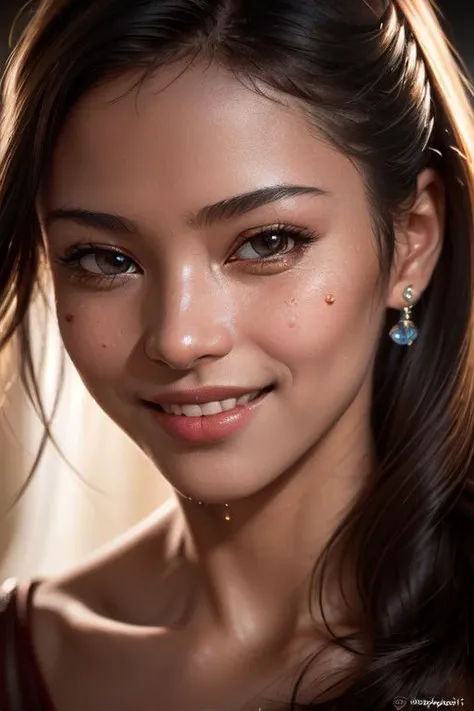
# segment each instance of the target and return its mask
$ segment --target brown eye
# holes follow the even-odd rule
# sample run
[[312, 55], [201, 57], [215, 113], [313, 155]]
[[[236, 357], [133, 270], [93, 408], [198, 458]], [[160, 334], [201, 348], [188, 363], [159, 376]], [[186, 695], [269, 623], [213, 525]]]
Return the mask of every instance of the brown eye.
[[252, 261], [270, 261], [278, 259], [282, 256], [296, 251], [303, 246], [315, 241], [316, 235], [308, 230], [305, 230], [297, 227], [283, 226], [277, 226], [275, 227], [269, 227], [248, 238], [235, 253], [235, 258], [243, 261], [247, 260]]
[[245, 242], [236, 253], [240, 259], [263, 259], [274, 256], [279, 256], [286, 251], [290, 251], [294, 246], [294, 238], [276, 231], [268, 231], [255, 235]]
[[117, 250], [89, 245], [80, 245], [73, 249], [66, 257], [60, 258], [60, 262], [79, 274], [102, 277], [111, 277], [137, 273], [139, 269], [135, 262], [129, 257]]
[[80, 257], [76, 262], [84, 271], [100, 275], [107, 275], [112, 276], [129, 273], [131, 266], [133, 270], [133, 261], [121, 253], [108, 250], [110, 251], [96, 252]]

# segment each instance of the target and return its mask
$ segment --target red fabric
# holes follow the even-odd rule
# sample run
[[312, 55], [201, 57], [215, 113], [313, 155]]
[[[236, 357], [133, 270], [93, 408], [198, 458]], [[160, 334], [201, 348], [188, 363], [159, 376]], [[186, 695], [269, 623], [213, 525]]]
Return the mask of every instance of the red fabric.
[[13, 592], [6, 608], [0, 616], [0, 668], [4, 678], [0, 678], [0, 706], [1, 710], [12, 708], [12, 698], [7, 705], [6, 661], [8, 654], [13, 660], [17, 677], [22, 711], [55, 711], [54, 707], [43, 678], [35, 652], [33, 643], [31, 619], [32, 611], [32, 599], [38, 580], [18, 585]]
[[[54, 707], [42, 675], [36, 655], [33, 642], [31, 619], [32, 613], [32, 600], [35, 589], [40, 581], [33, 581], [26, 586], [26, 590], [19, 592], [18, 619], [19, 641], [20, 654], [23, 658], [28, 678], [32, 679], [44, 707], [44, 711], [54, 711]], [[23, 599], [20, 595], [24, 595]]]

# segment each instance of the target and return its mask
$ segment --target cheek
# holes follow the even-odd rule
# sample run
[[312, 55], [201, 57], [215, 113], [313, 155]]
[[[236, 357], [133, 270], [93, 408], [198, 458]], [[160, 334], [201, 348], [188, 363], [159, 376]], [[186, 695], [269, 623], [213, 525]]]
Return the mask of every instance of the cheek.
[[87, 383], [99, 381], [109, 382], [118, 376], [119, 372], [123, 370], [130, 348], [130, 336], [124, 329], [125, 320], [121, 317], [119, 322], [117, 317], [122, 311], [116, 308], [112, 309], [103, 308], [87, 300], [79, 304], [72, 304], [62, 305], [60, 299], [57, 303], [57, 314], [60, 332], [66, 350], [80, 375]]
[[344, 262], [350, 265], [350, 269], [332, 268], [318, 270], [309, 266], [294, 274], [287, 283], [271, 292], [259, 303], [264, 305], [254, 311], [253, 336], [264, 351], [276, 361], [281, 363], [296, 376], [296, 371], [306, 366], [314, 370], [318, 364], [328, 373], [337, 368], [363, 369], [371, 359], [379, 334], [384, 312], [383, 301], [375, 296], [379, 274], [378, 264], [352, 260]]

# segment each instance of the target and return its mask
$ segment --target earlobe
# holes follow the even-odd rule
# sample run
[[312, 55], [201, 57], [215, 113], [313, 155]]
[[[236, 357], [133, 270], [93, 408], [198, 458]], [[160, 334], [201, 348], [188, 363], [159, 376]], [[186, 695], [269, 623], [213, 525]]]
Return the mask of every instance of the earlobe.
[[403, 305], [403, 292], [407, 285], [412, 285], [416, 294], [421, 295], [428, 286], [442, 250], [445, 227], [446, 201], [444, 184], [439, 175], [433, 169], [425, 169], [418, 177], [416, 195], [410, 207], [396, 229], [396, 252], [387, 303], [388, 308], [400, 309]]

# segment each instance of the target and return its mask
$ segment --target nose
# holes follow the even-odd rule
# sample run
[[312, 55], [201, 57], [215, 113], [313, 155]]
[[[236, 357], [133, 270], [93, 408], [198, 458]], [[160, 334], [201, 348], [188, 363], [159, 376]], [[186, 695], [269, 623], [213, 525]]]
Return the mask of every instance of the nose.
[[145, 344], [145, 353], [150, 360], [163, 363], [174, 370], [189, 370], [198, 360], [223, 358], [232, 348], [232, 312], [222, 286], [213, 274], [206, 274], [187, 268], [174, 278], [168, 273], [158, 289], [160, 293], [153, 298], [150, 319], [152, 324], [148, 331]]

